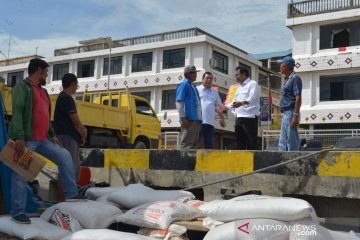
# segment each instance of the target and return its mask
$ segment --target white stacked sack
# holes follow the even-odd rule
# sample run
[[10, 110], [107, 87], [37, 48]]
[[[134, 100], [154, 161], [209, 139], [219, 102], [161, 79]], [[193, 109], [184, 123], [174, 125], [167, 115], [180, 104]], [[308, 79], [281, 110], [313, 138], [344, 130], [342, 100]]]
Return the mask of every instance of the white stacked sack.
[[192, 220], [202, 216], [202, 212], [196, 208], [178, 201], [161, 201], [157, 202], [147, 203], [131, 209], [124, 214], [119, 216], [116, 221], [145, 228], [158, 229], [165, 229], [169, 227], [172, 222], [180, 220]]
[[60, 240], [66, 236], [71, 234], [71, 232], [63, 229], [59, 227], [55, 226], [44, 220], [40, 218], [31, 218], [31, 224], [26, 224], [20, 225], [17, 223], [13, 222], [9, 216], [0, 217], [0, 232], [8, 235], [17, 237], [24, 240], [33, 239]]
[[290, 232], [289, 229], [286, 229], [286, 222], [279, 221], [271, 219], [244, 219], [227, 223], [219, 226], [210, 230], [205, 237], [204, 240], [265, 240], [288, 240]]
[[143, 204], [151, 202], [160, 201], [175, 201], [180, 198], [184, 198], [195, 199], [194, 195], [190, 192], [178, 190], [155, 190], [151, 188], [147, 187], [142, 184], [138, 183], [139, 184], [131, 184], [125, 187], [117, 189], [113, 191], [108, 195], [107, 200], [115, 203], [125, 208], [130, 209]]
[[352, 232], [348, 233], [348, 232], [333, 231], [326, 228], [320, 225], [316, 222], [311, 220], [302, 220], [304, 221], [299, 221], [293, 222], [293, 228], [292, 228], [290, 233], [289, 240], [355, 240], [355, 239], [359, 240], [359, 238], [355, 236], [356, 235]]
[[300, 199], [281, 197], [277, 197], [253, 195], [247, 195], [234, 198], [230, 200], [218, 200], [203, 204], [199, 208], [206, 216], [218, 221], [227, 222], [235, 221], [241, 219], [262, 218], [277, 219], [275, 220], [286, 221], [297, 220], [307, 218], [315, 218], [316, 216], [314, 209], [308, 202]]
[[261, 240], [265, 239], [270, 240], [327, 240], [346, 240], [359, 239], [352, 233], [339, 232], [329, 230], [323, 227], [318, 224], [316, 215], [312, 206], [304, 200], [292, 198], [251, 195], [247, 195], [227, 200], [218, 200], [203, 204], [199, 208], [210, 218], [205, 219], [203, 225], [211, 229], [203, 240]]
[[117, 216], [122, 214], [121, 210], [116, 207], [103, 203], [89, 200], [88, 201], [76, 202], [63, 202], [52, 206], [45, 211], [40, 217], [44, 220], [52, 223], [58, 226], [69, 230], [73, 232], [83, 229], [98, 229], [107, 228], [111, 223], [115, 222]]
[[85, 229], [87, 230], [82, 230], [62, 239], [63, 240], [154, 240], [154, 238], [139, 235], [131, 233], [128, 233], [116, 231], [105, 229], [95, 229], [97, 230], [91, 229]]

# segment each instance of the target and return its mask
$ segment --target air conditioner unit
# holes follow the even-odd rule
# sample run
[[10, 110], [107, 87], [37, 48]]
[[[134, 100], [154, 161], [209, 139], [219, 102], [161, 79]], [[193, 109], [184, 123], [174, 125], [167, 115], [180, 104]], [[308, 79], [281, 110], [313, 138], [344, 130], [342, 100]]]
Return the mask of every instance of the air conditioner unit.
[[214, 68], [218, 66], [218, 61], [217, 60], [212, 58], [213, 59], [209, 59], [209, 64], [211, 68]]

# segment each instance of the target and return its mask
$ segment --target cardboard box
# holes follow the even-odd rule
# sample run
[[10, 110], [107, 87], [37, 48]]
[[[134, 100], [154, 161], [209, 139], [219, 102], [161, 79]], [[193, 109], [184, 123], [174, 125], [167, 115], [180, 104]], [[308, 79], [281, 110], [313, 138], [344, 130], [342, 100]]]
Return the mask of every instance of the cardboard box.
[[24, 152], [19, 158], [16, 158], [14, 146], [14, 141], [9, 141], [2, 150], [0, 154], [0, 160], [14, 171], [28, 180], [28, 181], [33, 182], [42, 169], [45, 165], [45, 160], [36, 153], [32, 151], [25, 147]]

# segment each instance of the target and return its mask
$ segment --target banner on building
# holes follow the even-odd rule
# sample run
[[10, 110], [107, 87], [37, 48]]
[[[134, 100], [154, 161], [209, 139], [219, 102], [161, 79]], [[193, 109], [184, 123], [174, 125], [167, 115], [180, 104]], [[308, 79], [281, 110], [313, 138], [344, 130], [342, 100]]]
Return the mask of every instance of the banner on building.
[[272, 110], [271, 108], [271, 104], [268, 96], [262, 96], [260, 99], [260, 124], [261, 126], [265, 126], [272, 125], [271, 114]]

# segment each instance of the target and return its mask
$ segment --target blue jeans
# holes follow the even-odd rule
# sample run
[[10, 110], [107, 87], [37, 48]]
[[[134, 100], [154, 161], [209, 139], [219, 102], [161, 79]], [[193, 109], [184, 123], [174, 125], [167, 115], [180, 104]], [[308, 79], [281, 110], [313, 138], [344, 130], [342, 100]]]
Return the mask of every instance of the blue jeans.
[[[61, 179], [64, 190], [65, 198], [70, 198], [76, 196], [78, 193], [78, 191], [75, 179], [74, 168], [72, 158], [69, 152], [65, 149], [60, 147], [59, 145], [55, 144], [48, 140], [34, 140], [26, 142], [27, 147], [33, 151], [39, 153], [53, 162], [58, 166], [59, 170], [59, 178]], [[25, 213], [27, 197], [27, 180], [23, 177], [14, 172], [13, 171], [11, 182], [11, 214], [14, 216]]]
[[294, 111], [295, 110], [289, 110], [282, 113], [282, 117], [281, 130], [279, 142], [279, 151], [299, 151], [300, 146], [299, 139], [298, 130], [298, 126], [294, 127], [296, 128], [291, 128], [291, 122], [293, 117]]
[[214, 135], [214, 126], [213, 126], [209, 124], [202, 124], [200, 135], [200, 139], [203, 138], [204, 142], [204, 148], [207, 149], [213, 149]]

